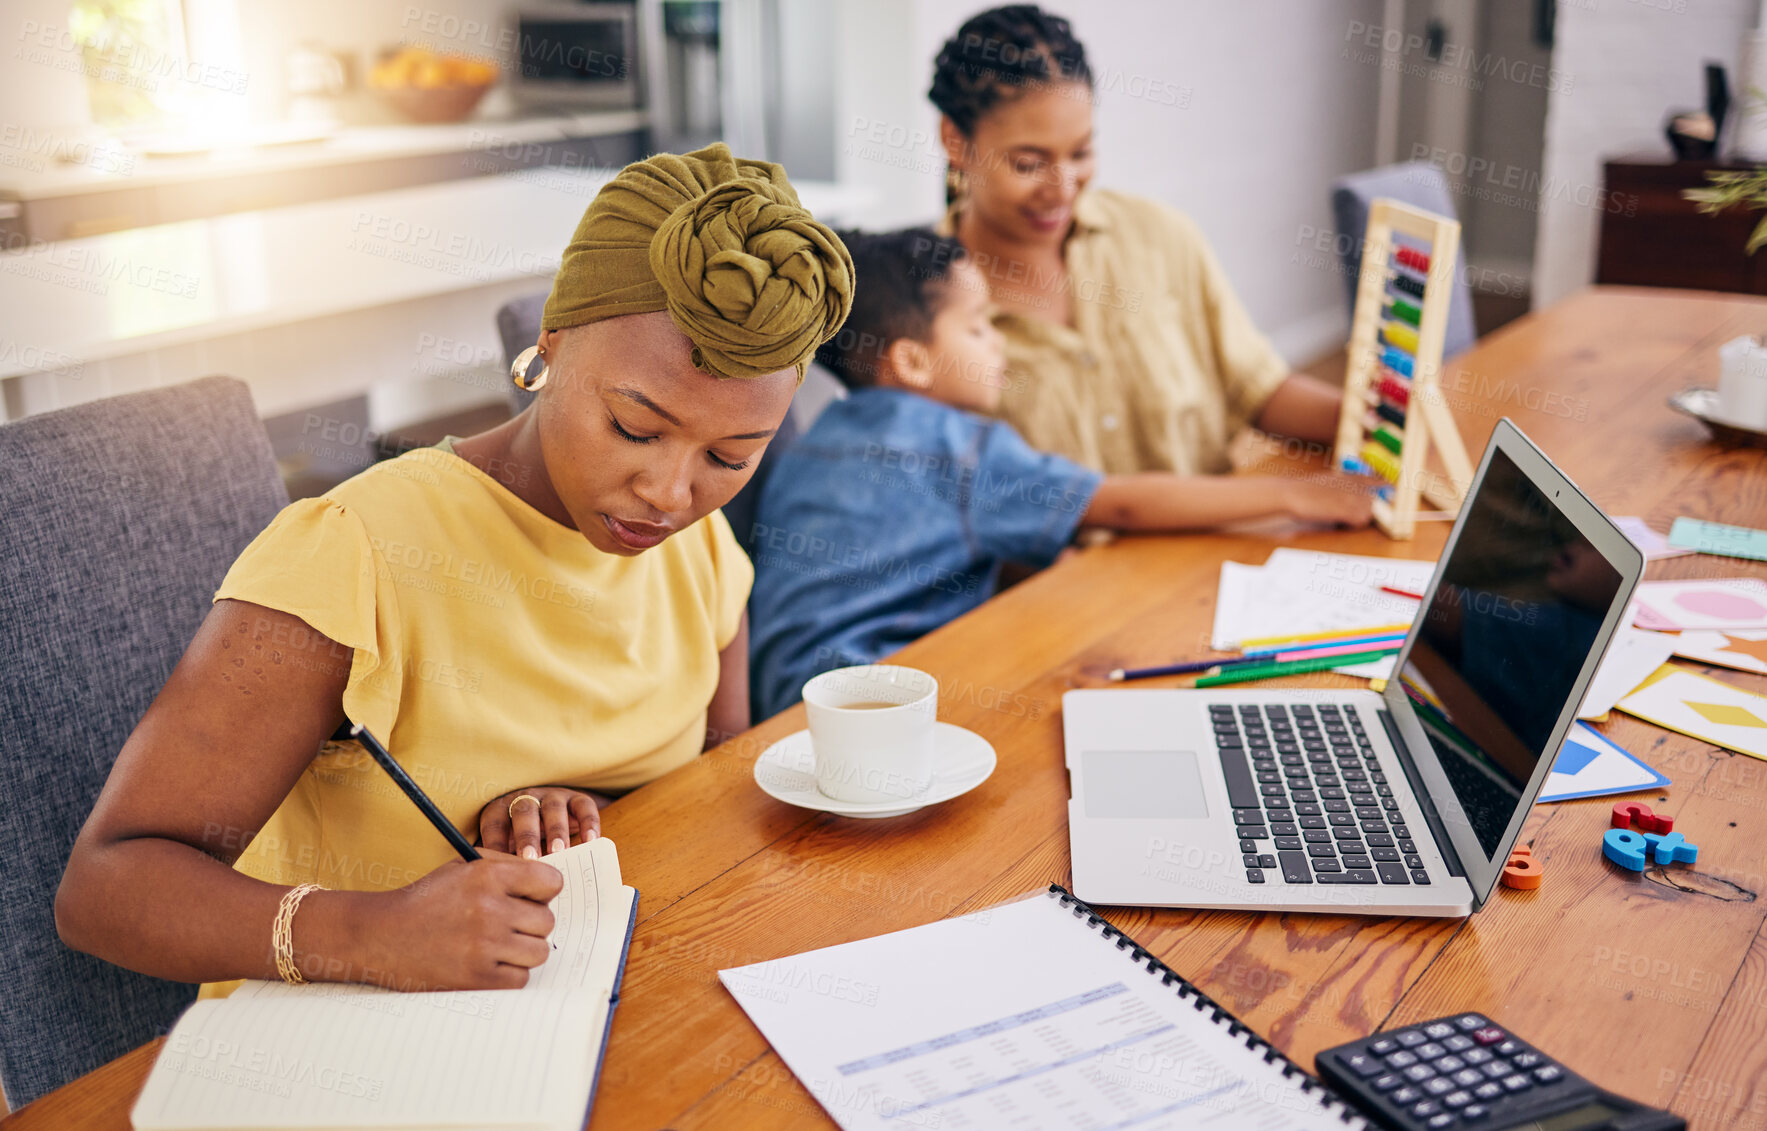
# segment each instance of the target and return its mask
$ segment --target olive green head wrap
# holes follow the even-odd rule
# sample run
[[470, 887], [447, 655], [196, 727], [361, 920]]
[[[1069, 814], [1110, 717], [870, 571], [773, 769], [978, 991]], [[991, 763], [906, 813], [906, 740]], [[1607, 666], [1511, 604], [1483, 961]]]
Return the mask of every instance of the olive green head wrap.
[[721, 142], [687, 155], [659, 154], [626, 167], [592, 200], [565, 252], [543, 312], [542, 328], [553, 331], [624, 315], [667, 310], [676, 326], [693, 342], [693, 365], [720, 377], [749, 378], [795, 367], [801, 376], [818, 346], [835, 335], [851, 310], [853, 263], [840, 239], [802, 207], [781, 165], [735, 158]]

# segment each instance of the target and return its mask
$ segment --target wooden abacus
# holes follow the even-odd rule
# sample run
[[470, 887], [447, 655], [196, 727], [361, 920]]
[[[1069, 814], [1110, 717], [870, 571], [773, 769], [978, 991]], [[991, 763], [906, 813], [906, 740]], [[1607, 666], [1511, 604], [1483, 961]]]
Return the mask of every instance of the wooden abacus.
[[[1367, 226], [1348, 350], [1348, 366], [1335, 455], [1341, 469], [1378, 475], [1388, 481], [1375, 505], [1375, 523], [1393, 539], [1407, 539], [1413, 536], [1421, 497], [1451, 515], [1457, 512], [1473, 477], [1473, 467], [1438, 387], [1460, 229], [1458, 222], [1383, 197], [1372, 202]], [[1428, 464], [1432, 443], [1446, 474], [1434, 472]]]

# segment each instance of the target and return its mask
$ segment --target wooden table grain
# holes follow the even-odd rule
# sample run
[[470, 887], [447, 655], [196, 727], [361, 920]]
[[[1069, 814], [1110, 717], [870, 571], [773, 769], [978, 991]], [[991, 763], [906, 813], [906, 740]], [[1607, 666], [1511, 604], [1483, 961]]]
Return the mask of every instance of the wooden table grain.
[[[845, 820], [777, 804], [753, 785], [752, 762], [770, 744], [804, 725], [797, 706], [607, 808], [602, 822], [643, 899], [590, 1130], [827, 1128], [833, 1125], [716, 980], [719, 969], [845, 942], [958, 914], [1070, 877], [1059, 709], [1063, 691], [1102, 684], [1107, 671], [1205, 651], [1221, 561], [1260, 562], [1278, 545], [1400, 557], [1436, 556], [1447, 528], [1436, 522], [1410, 543], [1275, 523], [1201, 536], [1129, 538], [1080, 552], [903, 651], [898, 658], [940, 678], [940, 718], [979, 731], [999, 752], [997, 772], [976, 791], [927, 811], [884, 821]], [[1548, 874], [1536, 892], [1498, 891], [1484, 911], [1464, 921], [1114, 908], [1106, 916], [1307, 1067], [1318, 1049], [1388, 1027], [1462, 1009], [1486, 1012], [1609, 1089], [1685, 1114], [1693, 1127], [1767, 1127], [1767, 905], [1758, 900], [1767, 873], [1767, 764], [1615, 714], [1601, 730], [1673, 778], [1673, 785], [1639, 797], [1669, 813], [1701, 851], [1698, 866], [1626, 873], [1603, 862], [1598, 847], [1611, 799], [1538, 806], [1523, 832]], [[1669, 393], [1716, 380], [1716, 348], [1737, 335], [1767, 333], [1767, 300], [1684, 291], [1596, 287], [1502, 329], [1447, 366], [1442, 387], [1470, 451], [1480, 451], [1499, 416], [1509, 415], [1609, 514], [1640, 515], [1661, 531], [1678, 515], [1767, 527], [1767, 453], [1716, 447], [1700, 424], [1665, 407]], [[148, 1044], [0, 1121], [2, 1131], [122, 1128], [153, 1056]], [[1767, 575], [1762, 564], [1694, 555], [1650, 564], [1647, 578]], [[1246, 447], [1262, 469], [1307, 474], [1306, 452], [1261, 439]], [[1767, 693], [1767, 678], [1691, 665], [1735, 685]], [[1288, 684], [1361, 686], [1359, 681], [1324, 673], [1285, 680]]]

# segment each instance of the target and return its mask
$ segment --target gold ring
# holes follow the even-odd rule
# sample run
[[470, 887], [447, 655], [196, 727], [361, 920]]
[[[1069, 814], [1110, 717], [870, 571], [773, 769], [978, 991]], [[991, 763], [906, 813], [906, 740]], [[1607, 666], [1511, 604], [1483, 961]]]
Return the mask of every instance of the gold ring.
[[514, 805], [518, 802], [524, 799], [534, 801], [537, 812], [542, 806], [540, 799], [531, 794], [524, 793], [519, 795], [511, 800], [508, 806], [508, 815], [512, 823], [514, 819]]

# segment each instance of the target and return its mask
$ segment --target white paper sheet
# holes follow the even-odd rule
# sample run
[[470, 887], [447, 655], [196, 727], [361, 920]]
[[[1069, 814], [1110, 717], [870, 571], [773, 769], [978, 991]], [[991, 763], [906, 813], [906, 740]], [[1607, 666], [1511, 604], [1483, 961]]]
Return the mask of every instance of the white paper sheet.
[[1165, 1131], [1200, 1128], [1264, 1131], [1339, 1131], [1366, 1126], [1358, 1117], [1346, 1123], [1291, 1080], [1185, 999], [1047, 894], [975, 914], [721, 973], [722, 981], [795, 1074], [845, 1131], [1012, 1128], [1018, 1131], [1086, 1127]]
[[1586, 694], [1578, 718], [1597, 719], [1613, 709], [1619, 700], [1636, 688], [1665, 662], [1673, 652], [1677, 637], [1671, 634], [1646, 631], [1623, 625], [1617, 631]]
[[1278, 548], [1261, 567], [1232, 562], [1223, 563], [1212, 635], [1212, 646], [1219, 650], [1237, 650], [1243, 640], [1411, 623], [1420, 607], [1416, 600], [1381, 591], [1382, 584], [1421, 593], [1434, 570], [1434, 562]]

